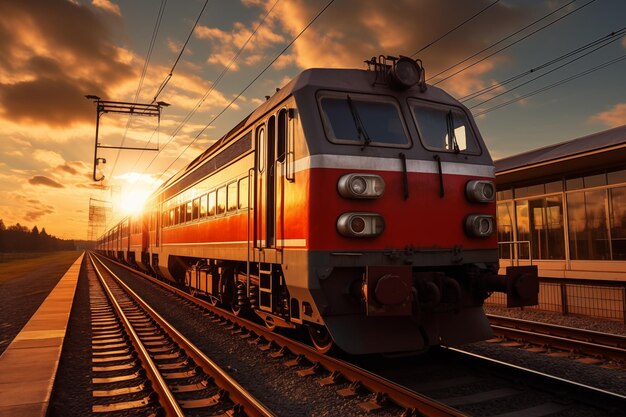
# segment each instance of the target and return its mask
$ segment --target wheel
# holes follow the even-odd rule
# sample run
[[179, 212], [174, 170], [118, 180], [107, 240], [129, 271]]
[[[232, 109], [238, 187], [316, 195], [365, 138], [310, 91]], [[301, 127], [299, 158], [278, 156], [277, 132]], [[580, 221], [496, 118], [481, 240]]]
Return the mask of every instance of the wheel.
[[234, 300], [231, 305], [231, 312], [236, 316], [238, 316], [242, 313], [243, 309], [237, 302], [238, 301]]
[[309, 336], [315, 348], [322, 353], [326, 353], [330, 351], [334, 346], [334, 342], [330, 334], [325, 326], [317, 326], [309, 325], [308, 330]]
[[219, 302], [218, 298], [214, 296], [208, 296], [208, 302], [213, 306], [217, 306]]

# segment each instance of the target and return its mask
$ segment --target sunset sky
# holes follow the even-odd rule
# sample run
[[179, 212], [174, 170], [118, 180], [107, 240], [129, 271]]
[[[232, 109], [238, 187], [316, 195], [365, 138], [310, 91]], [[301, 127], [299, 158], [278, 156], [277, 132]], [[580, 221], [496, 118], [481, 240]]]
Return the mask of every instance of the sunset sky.
[[[626, 124], [626, 60], [614, 61], [626, 55], [626, 38], [618, 32], [626, 27], [626, 2], [622, 0], [501, 0], [443, 38], [438, 38], [492, 4], [495, 0], [335, 0], [286, 52], [246, 91], [241, 91], [292, 41], [327, 4], [330, 0], [209, 0], [171, 78], [157, 99], [172, 104], [164, 109], [159, 126], [154, 118], [106, 115], [101, 118], [100, 144], [160, 148], [159, 152], [99, 150], [98, 155], [108, 161], [98, 173], [106, 178], [103, 184], [92, 181], [95, 122], [95, 105], [83, 96], [91, 93], [106, 100], [127, 101], [150, 103], [172, 67], [206, 0], [0, 0], [0, 218], [6, 224], [45, 227], [48, 233], [64, 238], [87, 239], [90, 198], [112, 203], [111, 223], [119, 218], [143, 196], [209, 146], [275, 91], [304, 69], [312, 67], [340, 67], [365, 68], [363, 60], [382, 54], [411, 56], [435, 40], [431, 46], [419, 52], [429, 78], [488, 47], [549, 14], [553, 14], [460, 65], [428, 81], [432, 84], [462, 69], [459, 73], [437, 84], [459, 98], [522, 73], [616, 32], [605, 46], [593, 52], [590, 48], [568, 59], [588, 55], [518, 88], [514, 87], [568, 62], [562, 61], [465, 103], [469, 108], [487, 99], [494, 99], [471, 109], [494, 159]], [[606, 67], [532, 96], [535, 91], [607, 63]], [[236, 60], [229, 64], [257, 27], [256, 31]], [[145, 62], [155, 33], [150, 61]], [[241, 92], [241, 96], [222, 114], [217, 117]], [[463, 68], [493, 53], [475, 66]], [[494, 105], [510, 103], [495, 110]]]

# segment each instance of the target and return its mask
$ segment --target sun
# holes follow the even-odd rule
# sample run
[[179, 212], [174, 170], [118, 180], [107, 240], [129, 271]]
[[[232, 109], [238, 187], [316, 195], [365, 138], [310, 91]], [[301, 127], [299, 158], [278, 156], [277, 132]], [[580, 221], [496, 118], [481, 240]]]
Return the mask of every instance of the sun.
[[131, 190], [129, 189], [122, 192], [118, 199], [118, 207], [121, 213], [125, 215], [132, 215], [140, 213], [143, 209], [145, 202], [149, 196], [150, 192], [147, 190], [136, 187], [138, 188]]
[[117, 212], [125, 216], [139, 214], [143, 209], [146, 201], [158, 184], [153, 178], [146, 174], [128, 173], [117, 177], [120, 191], [114, 199]]

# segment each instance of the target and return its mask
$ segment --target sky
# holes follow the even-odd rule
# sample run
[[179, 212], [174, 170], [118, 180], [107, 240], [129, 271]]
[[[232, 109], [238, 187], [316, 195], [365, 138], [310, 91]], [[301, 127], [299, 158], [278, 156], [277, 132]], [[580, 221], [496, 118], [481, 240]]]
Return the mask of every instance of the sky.
[[[110, 207], [109, 225], [141, 206], [141, 199], [233, 127], [276, 90], [304, 69], [314, 67], [365, 68], [364, 60], [381, 54], [413, 56], [423, 61], [428, 81], [460, 99], [488, 87], [490, 91], [465, 103], [473, 114], [494, 160], [626, 124], [626, 59], [626, 39], [621, 31], [626, 25], [626, 2], [619, 0], [334, 0], [209, 0], [201, 15], [205, 0], [0, 0], [0, 217], [5, 225], [42, 226], [49, 233], [66, 239], [86, 239], [98, 232], [88, 218], [102, 213], [97, 207]], [[84, 95], [97, 95], [104, 100], [149, 103], [155, 98], [171, 105], [162, 109], [161, 118], [106, 114], [100, 118], [99, 145], [159, 149], [154, 151], [98, 149], [98, 157], [108, 161], [97, 166], [97, 175], [105, 180], [93, 182], [96, 108]], [[545, 67], [547, 63], [601, 39], [603, 43]], [[527, 73], [524, 77], [507, 84], [500, 82]], [[170, 71], [173, 75], [157, 96]], [[183, 49], [198, 17], [197, 26]]]

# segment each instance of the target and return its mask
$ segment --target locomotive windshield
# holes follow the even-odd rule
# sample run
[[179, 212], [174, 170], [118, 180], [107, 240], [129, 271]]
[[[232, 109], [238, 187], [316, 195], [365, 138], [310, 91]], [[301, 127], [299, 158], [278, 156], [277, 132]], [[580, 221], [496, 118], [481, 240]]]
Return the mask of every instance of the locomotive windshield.
[[358, 144], [362, 145], [408, 147], [410, 144], [398, 105], [393, 99], [385, 97], [342, 93], [333, 93], [327, 92], [320, 98], [320, 106], [325, 129], [328, 137], [332, 142]]
[[429, 150], [444, 151], [459, 153], [480, 154], [480, 149], [478, 143], [466, 115], [460, 108], [434, 104], [410, 99], [409, 103], [420, 134], [420, 138], [424, 146]]

